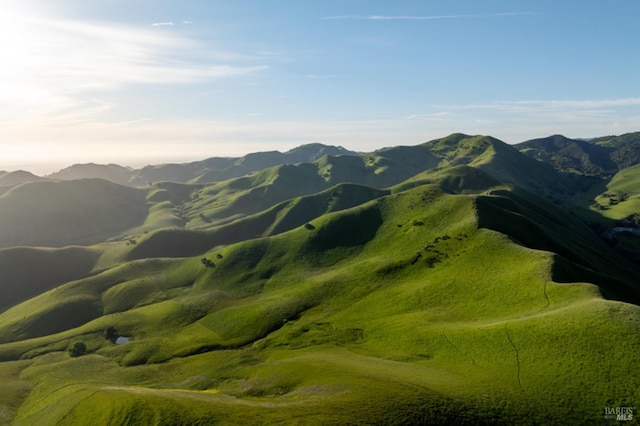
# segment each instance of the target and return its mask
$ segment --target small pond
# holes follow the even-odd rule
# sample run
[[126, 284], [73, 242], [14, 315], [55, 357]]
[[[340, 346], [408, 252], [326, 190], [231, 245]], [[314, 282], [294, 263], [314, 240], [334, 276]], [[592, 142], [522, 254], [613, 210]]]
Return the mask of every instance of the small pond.
[[115, 344], [120, 345], [128, 343], [130, 339], [129, 337], [121, 336], [120, 336], [115, 340]]

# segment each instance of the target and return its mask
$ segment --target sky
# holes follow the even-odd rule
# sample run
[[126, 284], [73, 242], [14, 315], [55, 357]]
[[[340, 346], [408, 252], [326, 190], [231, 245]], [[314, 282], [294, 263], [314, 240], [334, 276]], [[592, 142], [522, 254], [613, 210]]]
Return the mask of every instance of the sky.
[[551, 0], [396, 0], [2, 0], [0, 18], [0, 170], [27, 169], [44, 175], [74, 163], [115, 163], [137, 167], [152, 163], [193, 161], [215, 156], [240, 156], [250, 152], [289, 149], [307, 143], [319, 142], [365, 152], [393, 145], [414, 145], [456, 132], [491, 135], [511, 144], [559, 133], [575, 139], [640, 131], [640, 36], [637, 25], [640, 9], [639, 0], [585, 0], [578, 2]]

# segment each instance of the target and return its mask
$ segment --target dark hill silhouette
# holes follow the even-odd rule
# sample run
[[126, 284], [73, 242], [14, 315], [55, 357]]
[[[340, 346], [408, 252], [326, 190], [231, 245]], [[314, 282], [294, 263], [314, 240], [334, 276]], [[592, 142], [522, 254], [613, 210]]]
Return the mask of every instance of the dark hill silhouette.
[[145, 202], [145, 193], [140, 190], [119, 185], [100, 179], [83, 179], [81, 180], [55, 182], [51, 181], [22, 184], [15, 187], [0, 196], [0, 216], [3, 225], [0, 229], [0, 247], [22, 246], [26, 245], [59, 247], [75, 244], [97, 243], [141, 222], [146, 216], [148, 208]]
[[24, 183], [35, 182], [40, 182], [48, 180], [47, 178], [40, 177], [33, 174], [27, 171], [21, 170], [10, 172], [0, 171], [0, 187], [5, 186], [12, 186]]
[[93, 178], [102, 179], [123, 185], [128, 185], [132, 169], [114, 164], [103, 165], [101, 164], [89, 163], [87, 164], [77, 164], [70, 166], [48, 176], [50, 179], [67, 180], [73, 180]]
[[86, 277], [92, 269], [99, 255], [97, 250], [79, 247], [68, 247], [60, 249], [42, 249], [27, 247], [0, 249], [0, 270], [2, 274], [0, 281], [0, 311], [7, 307], [23, 300], [28, 299], [66, 282]]
[[545, 138], [531, 140], [515, 145], [518, 150], [531, 157], [550, 164], [558, 170], [573, 173], [596, 176], [615, 173], [618, 168], [616, 164], [611, 158], [614, 148], [596, 144], [586, 141], [569, 139], [561, 135], [555, 135]]
[[627, 168], [640, 163], [640, 132], [635, 132], [633, 133], [629, 133], [618, 136], [610, 136], [598, 138], [590, 141], [592, 143], [601, 146], [612, 148], [611, 158], [616, 164], [620, 170]]

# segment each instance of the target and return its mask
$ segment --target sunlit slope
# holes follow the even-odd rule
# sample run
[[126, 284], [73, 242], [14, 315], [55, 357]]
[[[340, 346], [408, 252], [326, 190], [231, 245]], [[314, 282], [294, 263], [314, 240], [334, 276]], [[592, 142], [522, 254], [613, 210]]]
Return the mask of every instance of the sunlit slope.
[[132, 172], [130, 183], [137, 186], [160, 181], [170, 181], [184, 183], [206, 183], [219, 182], [240, 177], [250, 173], [260, 171], [277, 166], [282, 165], [313, 162], [326, 155], [358, 155], [341, 147], [329, 146], [317, 143], [312, 143], [295, 148], [286, 152], [271, 151], [251, 153], [239, 158], [230, 158], [216, 157], [190, 163], [178, 164], [167, 164], [148, 166]]
[[575, 176], [565, 176], [550, 165], [533, 159], [522, 153], [512, 146], [492, 137], [479, 135], [473, 136], [461, 134], [453, 134], [444, 138], [433, 140], [422, 145], [435, 154], [440, 160], [439, 167], [456, 166], [472, 166], [485, 172], [494, 179], [502, 183], [512, 184], [548, 199], [557, 204], [566, 204], [574, 193], [587, 188], [592, 182], [584, 182]]
[[423, 185], [435, 185], [447, 193], [454, 194], [467, 193], [471, 194], [480, 192], [500, 185], [500, 182], [487, 173], [478, 168], [464, 165], [430, 169], [424, 172], [420, 173], [401, 183], [391, 187], [392, 192], [396, 193], [400, 192]]
[[605, 217], [612, 219], [619, 220], [631, 217], [635, 215], [640, 216], [640, 165], [636, 165], [619, 172], [607, 183], [605, 191], [596, 197], [591, 208]]
[[129, 260], [156, 257], [184, 257], [200, 254], [214, 247], [281, 233], [302, 225], [324, 214], [356, 206], [387, 194], [389, 192], [353, 184], [341, 184], [316, 194], [298, 197], [279, 203], [272, 207], [258, 213], [237, 219], [205, 231], [174, 229], [161, 230], [147, 235], [140, 239], [127, 256]]
[[[590, 236], [575, 237], [576, 226], [562, 226], [567, 217], [546, 217], [557, 212], [550, 206], [536, 210], [505, 189], [483, 195], [447, 195], [434, 185], [425, 185], [373, 200], [357, 207], [328, 214], [283, 234], [230, 245], [204, 254], [215, 266], [205, 265], [200, 258], [143, 260], [130, 263], [83, 280], [68, 284], [0, 314], [0, 358], [13, 367], [0, 370], [7, 378], [17, 370], [32, 392], [7, 394], [0, 399], [15, 424], [113, 424], [125, 422], [151, 424], [212, 422], [361, 423], [551, 423], [569, 418], [601, 421], [604, 407], [633, 405], [637, 394], [640, 309], [635, 305], [603, 299], [597, 285], [578, 282], [560, 284], [573, 268], [581, 272], [585, 267], [568, 261], [559, 277], [554, 253], [522, 246], [517, 238], [483, 227], [488, 215], [526, 215], [542, 241], [553, 240], [546, 250], [570, 250], [591, 242]], [[102, 337], [104, 328], [111, 325], [132, 341], [115, 346]], [[85, 341], [90, 354], [70, 359], [66, 349], [76, 341]], [[609, 252], [589, 266], [601, 274]], [[55, 309], [58, 320], [55, 331], [46, 319]], [[82, 299], [87, 311], [72, 309]], [[479, 208], [480, 203], [501, 209]], [[14, 380], [11, 386], [27, 386]]]
[[48, 246], [59, 247], [75, 244], [89, 244], [99, 242], [143, 221], [147, 213], [147, 208], [142, 191], [98, 179], [88, 179], [65, 182], [41, 182], [29, 183], [17, 186], [0, 196], [0, 247], [23, 246]]
[[288, 164], [270, 168], [238, 178], [207, 186], [193, 196], [193, 203], [187, 207], [190, 220], [194, 221], [195, 226], [204, 226], [208, 223], [216, 223], [227, 218], [250, 215], [271, 207], [278, 203], [295, 197], [313, 194], [342, 183], [353, 183], [379, 189], [387, 188], [403, 181], [422, 171], [433, 167], [437, 164], [429, 151], [422, 147], [395, 147], [360, 156], [351, 155], [325, 156], [312, 163]]

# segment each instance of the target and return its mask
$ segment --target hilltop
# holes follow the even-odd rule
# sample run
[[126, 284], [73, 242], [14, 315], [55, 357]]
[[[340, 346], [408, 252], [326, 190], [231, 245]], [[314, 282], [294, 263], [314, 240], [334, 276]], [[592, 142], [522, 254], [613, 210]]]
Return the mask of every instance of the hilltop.
[[[153, 176], [174, 176], [137, 187], [130, 177], [126, 186], [99, 179], [24, 183], [7, 189], [0, 198], [0, 219], [21, 232], [3, 236], [6, 248], [0, 251], [0, 297], [6, 302], [0, 314], [0, 422], [18, 424], [215, 424], [219, 423], [380, 424], [565, 424], [568, 418], [584, 423], [602, 422], [605, 407], [634, 407], [640, 368], [636, 354], [640, 348], [640, 275], [634, 261], [639, 238], [612, 230], [623, 222], [627, 229], [637, 229], [640, 209], [634, 190], [640, 166], [617, 163], [617, 149], [630, 149], [634, 136], [577, 141], [556, 136], [513, 146], [488, 136], [455, 134], [414, 146], [396, 146], [364, 154], [314, 144], [282, 154], [275, 152], [150, 168], [138, 182]], [[114, 334], [130, 339], [124, 344], [115, 344]]]

